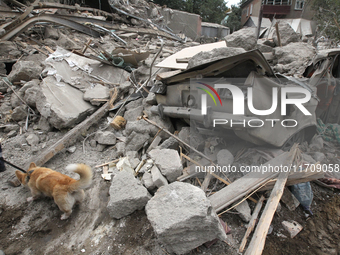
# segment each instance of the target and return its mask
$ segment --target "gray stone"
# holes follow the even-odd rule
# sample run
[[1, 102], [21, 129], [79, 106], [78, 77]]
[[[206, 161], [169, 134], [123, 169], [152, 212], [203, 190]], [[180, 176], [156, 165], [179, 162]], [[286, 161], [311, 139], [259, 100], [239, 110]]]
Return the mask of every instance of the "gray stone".
[[68, 148], [67, 147], [67, 151], [70, 153], [74, 153], [76, 151], [77, 147], [76, 146], [72, 146]]
[[11, 94], [11, 98], [10, 100], [12, 108], [14, 108], [19, 106], [23, 104], [23, 102], [19, 99], [21, 98], [22, 100], [24, 96], [24, 92], [22, 92], [18, 91], [18, 93], [17, 91], [18, 97], [15, 93]]
[[149, 152], [153, 149], [155, 149], [159, 144], [162, 139], [158, 136], [156, 136], [151, 143], [146, 152], [148, 153]]
[[32, 61], [19, 61], [13, 65], [12, 70], [8, 76], [8, 78], [12, 83], [14, 82], [18, 82], [22, 80], [27, 81], [29, 81], [33, 79], [38, 79], [43, 69], [40, 64], [38, 64]]
[[235, 210], [240, 214], [238, 214], [243, 221], [248, 222], [250, 221], [251, 217], [251, 210], [247, 201], [246, 200], [244, 201], [235, 207]]
[[156, 97], [155, 93], [151, 92], [150, 91], [145, 101], [147, 104], [152, 105], [156, 105], [157, 103]]
[[130, 81], [126, 81], [122, 83], [121, 83], [119, 87], [118, 88], [121, 93], [124, 93], [128, 92], [132, 87], [133, 89], [133, 85]]
[[18, 90], [21, 92], [26, 92], [26, 90], [30, 89], [28, 88], [38, 87], [39, 89], [40, 80], [36, 79], [34, 79], [32, 80], [27, 82]]
[[39, 129], [43, 131], [47, 131], [47, 132], [52, 130], [53, 128], [50, 124], [46, 118], [42, 117], [39, 120], [38, 125], [38, 129]]
[[308, 62], [312, 60], [316, 52], [314, 47], [305, 43], [299, 42], [295, 42], [297, 43], [291, 43], [285, 46], [281, 47], [277, 47], [273, 49], [273, 53], [278, 64], [282, 64], [284, 65], [292, 63], [295, 65], [300, 65], [295, 62], [299, 61], [304, 62]]
[[15, 137], [17, 135], [17, 131], [15, 130], [11, 130], [7, 135], [8, 138]]
[[102, 85], [101, 84], [97, 84], [94, 88], [86, 90], [86, 91], [83, 98], [86, 101], [90, 101], [94, 99], [108, 99], [109, 97], [110, 91], [109, 93], [109, 88]]
[[178, 136], [181, 140], [187, 143], [191, 146], [196, 149], [200, 149], [204, 148], [205, 139], [193, 128], [187, 127], [183, 127], [179, 133]]
[[21, 105], [13, 109], [12, 115], [11, 116], [14, 121], [18, 121], [25, 120], [27, 116], [28, 112], [27, 111], [27, 106], [25, 105]]
[[36, 104], [37, 109], [43, 117], [47, 119], [51, 125], [58, 129], [68, 128], [73, 126], [82, 121], [88, 116], [92, 114], [95, 109], [92, 105], [87, 102], [83, 101], [83, 93], [77, 89], [72, 87], [65, 83], [59, 82], [58, 85], [54, 77], [48, 76], [39, 84], [41, 89]]
[[208, 63], [214, 61], [225, 58], [230, 57], [246, 52], [243, 48], [240, 48], [240, 46], [231, 46], [229, 47], [223, 47], [214, 49], [210, 51], [206, 51], [206, 52], [203, 51], [195, 55], [189, 60], [187, 68], [188, 69]]
[[201, 245], [206, 242], [216, 239], [225, 240], [226, 236], [225, 232], [217, 216], [204, 192], [199, 188], [187, 183], [177, 182], [159, 188], [154, 197], [150, 199], [146, 206], [146, 211], [147, 217], [151, 224], [159, 240], [170, 253], [184, 254]]
[[122, 171], [113, 177], [109, 192], [110, 194], [110, 199], [107, 206], [110, 216], [116, 219], [119, 219], [128, 215], [134, 212], [134, 211], [143, 209], [151, 197], [151, 196], [145, 187], [130, 173], [125, 171]]
[[316, 162], [310, 155], [303, 153], [302, 154], [302, 160], [311, 164], [317, 163]]
[[263, 43], [265, 42], [261, 40], [258, 40], [256, 47], [258, 49], [263, 53], [270, 52], [274, 51], [273, 50], [273, 47], [269, 46]]
[[138, 106], [138, 107], [131, 109], [130, 109], [125, 112], [123, 117], [127, 120], [125, 121], [136, 121], [138, 118], [139, 117], [143, 115], [143, 106]]
[[140, 106], [142, 106], [143, 98], [139, 98], [139, 99], [132, 101], [127, 104], [126, 103], [126, 107], [125, 105], [127, 111], [130, 110], [134, 109]]
[[132, 168], [134, 169], [139, 165], [140, 161], [138, 158], [129, 158], [129, 161]]
[[158, 166], [153, 166], [151, 169], [152, 180], [153, 180], [154, 185], [158, 187], [159, 189], [162, 186], [167, 185], [168, 183], [167, 179], [162, 175], [160, 171], [157, 167]]
[[178, 145], [179, 145], [177, 140], [175, 138], [171, 137], [170, 137], [164, 141], [159, 147], [161, 149], [171, 149], [176, 150], [178, 149]]
[[30, 107], [35, 108], [36, 108], [36, 102], [38, 101], [38, 97], [40, 90], [38, 86], [33, 86], [35, 87], [27, 88], [24, 93], [24, 100]]
[[158, 132], [158, 128], [150, 124], [143, 119], [136, 121], [131, 121], [127, 122], [125, 129], [127, 135], [129, 136], [133, 131], [139, 133], [146, 133], [152, 136], [153, 136]]
[[138, 158], [138, 152], [136, 151], [127, 151], [125, 155], [126, 157], [131, 158]]
[[138, 151], [143, 147], [145, 143], [151, 137], [146, 133], [138, 133], [134, 131], [128, 136], [128, 137], [126, 141], [126, 151]]
[[123, 142], [117, 142], [115, 146], [116, 146], [117, 152], [117, 156], [119, 157], [124, 155], [125, 153], [125, 143]]
[[176, 150], [166, 149], [155, 149], [151, 151], [150, 150], [149, 154], [151, 158], [164, 176], [166, 177], [169, 182], [174, 182], [182, 173], [183, 167], [178, 153]]
[[232, 164], [233, 164], [234, 160], [234, 156], [231, 154], [229, 150], [225, 149], [221, 150], [217, 153], [217, 161], [218, 165], [222, 167], [223, 166], [228, 166]]
[[3, 56], [9, 58], [14, 58], [19, 57], [21, 53], [18, 49], [15, 43], [11, 41], [0, 41], [0, 56]]
[[56, 28], [54, 28], [50, 26], [46, 26], [45, 29], [44, 37], [47, 38], [57, 40], [59, 39], [59, 34]]
[[324, 144], [323, 140], [321, 136], [314, 136], [311, 141], [309, 145], [310, 148], [314, 150], [317, 150], [318, 151], [323, 149]]
[[283, 221], [282, 224], [285, 230], [289, 232], [291, 238], [294, 238], [303, 228], [299, 223], [295, 221], [290, 222], [286, 221]]
[[143, 175], [142, 180], [143, 185], [149, 190], [151, 190], [155, 189], [156, 186], [155, 185], [153, 181], [151, 173], [147, 172], [146, 171]]
[[319, 152], [315, 152], [310, 155], [318, 162], [322, 162], [325, 158], [326, 157], [324, 153]]
[[65, 49], [67, 49], [71, 50], [79, 48], [79, 46], [72, 40], [67, 36], [62, 33], [59, 33], [59, 38], [57, 42], [57, 45]]
[[237, 31], [229, 35], [228, 35], [224, 38], [227, 44], [227, 47], [233, 47], [242, 48], [248, 51], [254, 49], [257, 43], [256, 29], [251, 27], [247, 27], [249, 28], [244, 28]]
[[[284, 46], [289, 44], [290, 43], [294, 42], [298, 42], [300, 37], [288, 23], [283, 21], [280, 21], [278, 25], [280, 35], [281, 45]], [[273, 40], [277, 46], [279, 46], [278, 39], [277, 41], [277, 36], [276, 31], [273, 35]]]
[[35, 145], [39, 144], [40, 140], [38, 136], [34, 134], [29, 134], [26, 138], [27, 143], [32, 146]]
[[116, 143], [116, 138], [115, 134], [110, 131], [97, 131], [95, 135], [95, 139], [99, 144], [108, 145], [115, 145]]

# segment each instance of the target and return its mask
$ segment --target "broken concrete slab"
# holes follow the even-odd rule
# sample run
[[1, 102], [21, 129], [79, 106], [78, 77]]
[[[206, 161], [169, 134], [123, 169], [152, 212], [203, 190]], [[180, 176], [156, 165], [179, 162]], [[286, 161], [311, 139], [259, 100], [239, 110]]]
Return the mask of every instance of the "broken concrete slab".
[[140, 133], [133, 131], [127, 138], [125, 144], [125, 150], [128, 151], [139, 151], [149, 139], [150, 138], [149, 134], [145, 133]]
[[151, 173], [147, 172], [146, 171], [143, 175], [142, 180], [143, 185], [149, 190], [151, 190], [155, 189], [156, 186], [153, 181]]
[[18, 121], [25, 120], [28, 114], [28, 110], [26, 109], [28, 109], [26, 105], [22, 105], [15, 107], [12, 112], [11, 117], [14, 121]]
[[97, 131], [94, 138], [99, 144], [108, 145], [115, 145], [116, 143], [116, 137], [114, 133], [110, 131]]
[[158, 166], [153, 166], [151, 169], [151, 173], [153, 182], [156, 187], [160, 188], [160, 187], [168, 184], [168, 182], [166, 178], [162, 175], [160, 171], [157, 167]]
[[150, 91], [146, 99], [145, 100], [146, 103], [150, 105], [157, 105], [157, 102], [155, 93], [151, 92]]
[[[284, 46], [289, 44], [290, 43], [299, 41], [300, 37], [288, 23], [283, 21], [280, 21], [278, 25], [280, 37], [281, 45]], [[280, 46], [278, 42], [276, 31], [273, 35], [273, 40], [277, 46]]]
[[287, 221], [283, 221], [282, 224], [285, 230], [287, 230], [289, 233], [291, 238], [294, 238], [303, 228], [298, 222], [294, 221], [291, 222]]
[[200, 150], [204, 148], [205, 139], [203, 138], [201, 134], [200, 134], [193, 128], [187, 127], [183, 127], [179, 133], [178, 132], [178, 137], [184, 142], [185, 142], [194, 148]]
[[125, 171], [133, 175], [133, 176], [135, 175], [135, 171], [134, 170], [131, 166], [129, 159], [127, 157], [123, 157], [122, 159], [121, 157], [116, 165], [116, 168], [120, 171]]
[[164, 245], [169, 253], [184, 254], [201, 245], [217, 238], [222, 240], [226, 240], [226, 234], [218, 218], [204, 192], [199, 188], [187, 183], [175, 182], [174, 183], [161, 187], [149, 201], [146, 206], [146, 211], [147, 217], [151, 224], [160, 242]]
[[92, 113], [95, 109], [92, 105], [88, 103], [83, 100], [83, 93], [76, 89], [65, 83], [57, 83], [55, 79], [49, 76], [44, 79], [40, 84], [40, 94], [39, 99], [36, 103], [37, 108], [41, 115], [48, 120], [51, 125], [58, 129], [68, 128], [73, 126], [79, 123]]
[[[109, 99], [110, 95], [110, 93], [109, 88], [100, 84], [96, 84], [94, 88], [88, 89], [85, 91], [83, 99], [86, 101], [90, 101], [90, 102], [95, 99]], [[98, 103], [97, 104], [94, 103], [96, 106]]]
[[159, 147], [161, 149], [172, 149], [177, 150], [179, 145], [178, 139], [177, 141], [174, 137], [170, 137], [164, 141]]
[[109, 192], [110, 194], [110, 199], [107, 206], [109, 213], [112, 218], [119, 219], [128, 215], [134, 212], [134, 211], [143, 209], [151, 197], [151, 196], [145, 187], [130, 173], [125, 171], [122, 171], [113, 177]]
[[297, 199], [290, 191], [286, 186], [283, 193], [281, 200], [287, 207], [290, 211], [294, 211], [300, 204], [300, 203]]
[[306, 43], [301, 42], [297, 42], [295, 43], [291, 43], [283, 47], [277, 47], [272, 50], [274, 54], [278, 64], [282, 64], [284, 65], [292, 63], [297, 61], [301, 61], [305, 63], [312, 60], [315, 54], [315, 48], [312, 46]]
[[18, 82], [22, 80], [25, 81], [29, 81], [33, 79], [39, 79], [41, 73], [43, 69], [41, 65], [36, 63], [32, 61], [18, 61], [18, 62], [14, 64], [10, 73], [7, 77], [11, 82]]
[[144, 109], [142, 105], [135, 108], [131, 109], [130, 109], [126, 111], [125, 110], [124, 117], [128, 122], [131, 121], [136, 121], [138, 118], [139, 117], [143, 115], [143, 109]]
[[324, 142], [322, 137], [319, 135], [315, 136], [314, 136], [310, 142], [309, 147], [312, 149], [317, 151], [322, 150], [323, 146], [324, 146]]
[[217, 48], [210, 51], [203, 51], [193, 56], [188, 62], [187, 70], [188, 69], [198, 66], [225, 58], [230, 57], [246, 52], [243, 48], [231, 47], [220, 47], [222, 48]]
[[148, 153], [151, 158], [164, 176], [166, 177], [169, 182], [174, 182], [182, 173], [183, 167], [178, 153], [176, 150], [168, 149], [154, 149]]
[[58, 40], [59, 38], [59, 34], [57, 29], [50, 26], [46, 26], [45, 29], [44, 37], [47, 39], [47, 38], [55, 40]]
[[34, 134], [29, 134], [26, 138], [27, 143], [32, 146], [39, 144], [40, 140], [38, 136]]
[[156, 136], [151, 143], [146, 152], [148, 153], [153, 149], [154, 149], [158, 146], [162, 139], [158, 136]]
[[251, 27], [247, 27], [239, 30], [229, 35], [228, 35], [224, 38], [227, 44], [227, 47], [231, 47], [242, 48], [248, 51], [254, 49], [257, 43], [257, 40], [256, 29]]

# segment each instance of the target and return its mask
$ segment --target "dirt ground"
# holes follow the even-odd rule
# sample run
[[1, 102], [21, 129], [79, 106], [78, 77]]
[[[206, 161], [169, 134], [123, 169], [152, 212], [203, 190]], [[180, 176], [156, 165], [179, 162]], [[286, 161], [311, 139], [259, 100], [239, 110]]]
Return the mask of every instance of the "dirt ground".
[[[45, 198], [31, 202], [26, 202], [26, 198], [30, 196], [30, 192], [24, 187], [12, 187], [6, 182], [14, 177], [14, 169], [7, 165], [7, 171], [0, 173], [0, 249], [4, 251], [6, 255], [15, 254], [168, 254], [158, 241], [144, 211], [139, 211], [119, 220], [110, 219], [106, 207], [109, 197], [108, 189], [111, 183], [100, 178], [101, 169], [93, 167], [113, 159], [113, 151], [110, 147], [101, 152], [90, 146], [89, 141], [85, 143], [86, 154], [83, 150], [83, 136], [77, 143], [75, 152], [62, 151], [44, 165], [66, 174], [65, 167], [70, 163], [86, 163], [94, 169], [94, 181], [90, 188], [86, 190], [86, 198], [83, 204], [75, 208], [70, 218], [65, 221], [60, 220], [61, 212], [50, 198]], [[264, 254], [339, 254], [340, 248], [339, 235], [340, 199], [338, 190], [331, 190], [313, 184], [314, 198], [312, 206], [314, 216], [308, 218], [300, 207], [291, 213], [282, 203], [281, 211], [277, 212], [272, 223], [273, 231], [267, 237]], [[2, 146], [4, 158], [17, 165], [23, 166], [32, 155], [36, 155], [41, 150], [51, 145], [63, 136], [63, 132], [38, 133], [32, 129], [30, 131], [39, 134], [42, 142], [35, 148], [26, 145], [25, 134], [19, 135], [4, 141]], [[209, 248], [203, 245], [194, 250], [189, 254], [236, 254], [241, 241], [246, 230], [246, 225], [240, 218], [234, 210], [223, 215], [222, 218], [232, 230], [228, 237], [227, 242], [218, 241]], [[291, 239], [282, 226], [282, 220], [295, 220], [305, 227], [295, 238]], [[100, 127], [95, 125], [88, 131], [88, 135]], [[76, 174], [66, 173], [75, 178]], [[256, 205], [250, 202], [252, 208]]]

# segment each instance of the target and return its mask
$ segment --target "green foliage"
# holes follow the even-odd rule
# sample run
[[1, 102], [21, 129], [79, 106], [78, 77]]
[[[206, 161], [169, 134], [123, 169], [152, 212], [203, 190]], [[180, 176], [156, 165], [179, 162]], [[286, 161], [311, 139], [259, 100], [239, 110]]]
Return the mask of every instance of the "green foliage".
[[207, 22], [217, 23], [219, 24], [226, 14], [227, 8], [225, 0], [172, 0], [168, 1], [160, 0], [154, 0], [153, 2], [162, 6], [165, 5], [170, 8], [185, 11], [192, 13], [198, 14], [202, 17], [202, 21]]
[[340, 40], [340, 0], [311, 0], [312, 4], [312, 8], [317, 12], [314, 18], [317, 22], [317, 28], [318, 34], [329, 38], [338, 41]]
[[231, 7], [231, 11], [232, 11], [229, 15], [222, 23], [222, 25], [224, 25], [230, 28], [230, 31], [231, 33], [240, 29], [241, 27], [241, 8], [238, 6], [232, 5]]

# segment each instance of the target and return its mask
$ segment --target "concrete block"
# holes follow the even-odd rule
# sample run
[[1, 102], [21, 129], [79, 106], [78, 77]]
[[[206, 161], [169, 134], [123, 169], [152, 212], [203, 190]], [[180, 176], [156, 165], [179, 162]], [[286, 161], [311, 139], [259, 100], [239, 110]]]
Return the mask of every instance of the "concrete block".
[[187, 183], [175, 182], [174, 183], [161, 187], [149, 201], [146, 206], [146, 211], [147, 217], [151, 224], [159, 240], [170, 253], [184, 254], [201, 245], [207, 242], [218, 238], [222, 240], [226, 240], [226, 234], [218, 218], [204, 192], [199, 188]]
[[111, 185], [109, 192], [110, 194], [110, 199], [107, 206], [110, 216], [116, 219], [119, 219], [128, 215], [132, 213], [137, 210], [142, 210], [149, 200], [151, 196], [147, 190], [132, 174], [125, 171], [122, 171], [113, 177]]
[[153, 149], [155, 149], [158, 145], [162, 139], [160, 138], [162, 137], [156, 136], [152, 142], [151, 143], [146, 152], [148, 153], [149, 152]]
[[285, 230], [287, 230], [289, 233], [291, 238], [294, 238], [303, 228], [298, 222], [294, 221], [290, 222], [286, 221], [283, 221], [282, 224]]
[[140, 133], [133, 131], [128, 137], [126, 141], [126, 151], [138, 151], [143, 147], [145, 143], [151, 137], [146, 133]]
[[47, 38], [57, 40], [59, 39], [59, 34], [56, 28], [54, 28], [50, 26], [46, 26], [45, 29], [44, 37], [47, 39]]
[[95, 135], [95, 139], [99, 144], [108, 145], [115, 145], [116, 143], [116, 137], [113, 132], [107, 131], [97, 131]]
[[170, 137], [164, 141], [159, 147], [161, 149], [172, 149], [177, 150], [179, 148], [179, 144], [178, 139], [177, 141], [174, 137]]
[[[90, 101], [94, 99], [109, 99], [110, 94], [109, 89], [109, 88], [104, 86], [100, 84], [97, 84], [94, 88], [88, 89], [85, 91], [83, 99], [86, 101]], [[94, 102], [93, 104], [95, 104]]]
[[149, 154], [151, 158], [155, 163], [155, 164], [161, 172], [167, 179], [170, 182], [174, 182], [182, 173], [183, 167], [178, 153], [176, 150], [166, 149], [155, 149], [151, 151], [150, 150]]
[[33, 61], [19, 61], [13, 65], [12, 70], [8, 76], [8, 79], [12, 82], [18, 82], [22, 80], [27, 81], [29, 81], [33, 79], [39, 79], [41, 73], [43, 69], [41, 66]]
[[218, 165], [222, 167], [223, 166], [228, 166], [232, 164], [233, 164], [234, 160], [234, 156], [230, 153], [230, 151], [226, 149], [221, 149], [217, 154], [217, 161]]
[[39, 144], [40, 140], [38, 136], [34, 134], [29, 134], [26, 138], [27, 143], [32, 146], [33, 145], [35, 145]]
[[240, 214], [239, 215], [243, 221], [248, 222], [250, 221], [251, 217], [251, 210], [247, 201], [246, 200], [244, 201], [235, 207], [236, 211]]
[[153, 181], [151, 173], [147, 172], [146, 171], [143, 175], [142, 180], [143, 185], [149, 190], [151, 190], [155, 189], [156, 186], [155, 185]]
[[128, 121], [136, 121], [138, 118], [139, 117], [143, 115], [143, 106], [138, 106], [138, 107], [128, 110], [124, 113], [124, 118]]
[[162, 186], [167, 185], [168, 183], [167, 179], [162, 175], [159, 169], [155, 166], [154, 165], [151, 169], [152, 180], [153, 180], [154, 185], [158, 187], [159, 189]]
[[251, 27], [246, 27], [248, 28], [243, 28], [229, 35], [228, 35], [224, 38], [227, 44], [227, 47], [233, 47], [242, 48], [248, 51], [254, 49], [257, 43], [257, 40], [256, 29]]
[[286, 186], [283, 193], [281, 200], [287, 207], [290, 211], [293, 211], [298, 207], [300, 203], [297, 199], [290, 191]]

